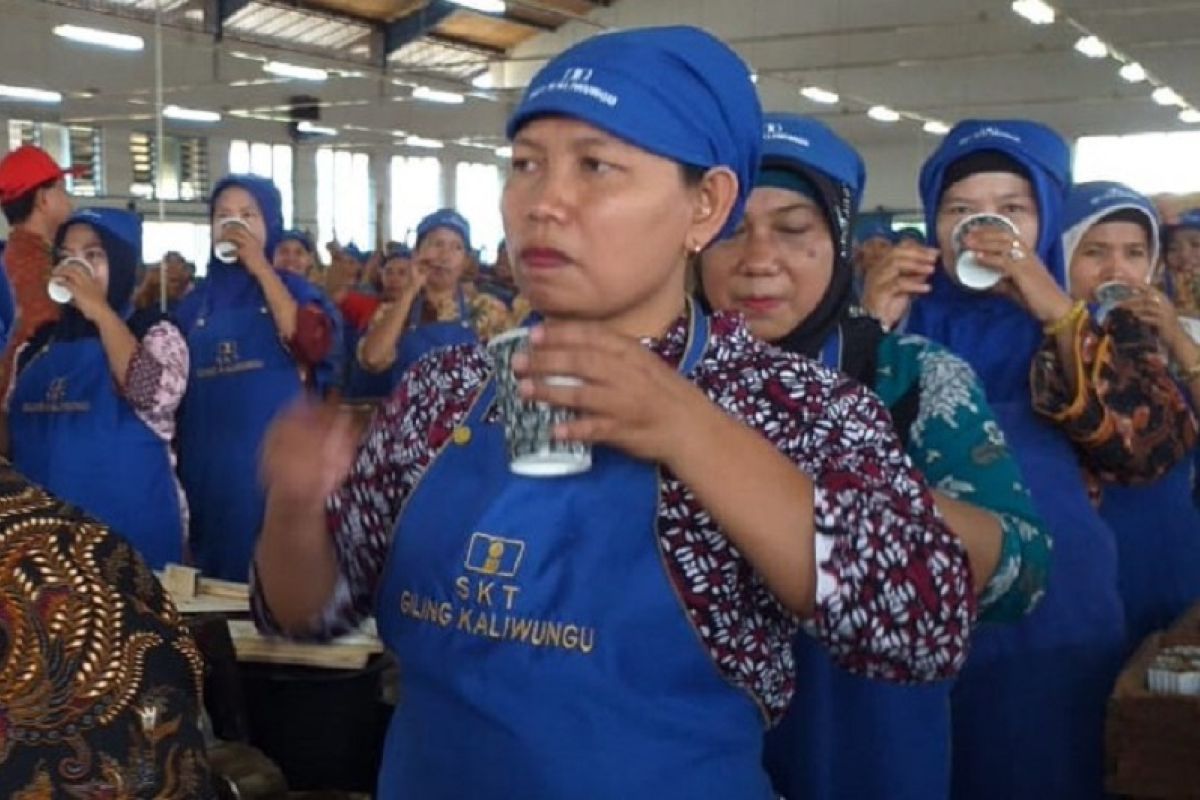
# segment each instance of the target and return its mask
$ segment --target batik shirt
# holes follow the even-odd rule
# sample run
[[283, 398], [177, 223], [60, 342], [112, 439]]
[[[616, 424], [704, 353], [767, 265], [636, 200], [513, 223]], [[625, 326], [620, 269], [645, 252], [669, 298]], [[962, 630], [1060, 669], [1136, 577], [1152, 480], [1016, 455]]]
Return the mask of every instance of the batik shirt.
[[47, 798], [202, 800], [213, 796], [199, 721], [203, 666], [199, 651], [154, 575], [127, 542], [75, 508], [57, 500], [20, 477], [7, 462], [0, 459], [0, 796], [10, 800], [43, 800]]

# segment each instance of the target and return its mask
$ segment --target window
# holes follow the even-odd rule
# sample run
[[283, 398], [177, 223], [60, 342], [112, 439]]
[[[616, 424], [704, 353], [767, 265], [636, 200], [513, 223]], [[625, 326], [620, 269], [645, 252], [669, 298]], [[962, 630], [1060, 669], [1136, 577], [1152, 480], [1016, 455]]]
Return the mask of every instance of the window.
[[369, 177], [369, 155], [325, 147], [319, 149], [316, 155], [317, 171], [317, 201], [318, 239], [320, 244], [335, 240], [344, 246], [353, 243], [364, 250], [372, 249], [374, 241], [372, 230], [373, 215], [371, 189]]
[[391, 205], [390, 235], [393, 240], [409, 244], [414, 244], [416, 228], [421, 218], [443, 206], [441, 162], [435, 157], [418, 157], [392, 156], [390, 168], [390, 183]]
[[294, 201], [293, 174], [293, 148], [289, 145], [235, 140], [230, 143], [229, 158], [229, 169], [231, 173], [254, 174], [271, 179], [280, 191], [282, 198], [282, 210], [285, 228], [293, 227]]
[[[186, 137], [167, 135], [163, 139], [162, 178], [162, 193], [165, 200], [197, 201], [206, 199], [210, 188], [208, 175], [207, 140], [200, 137]], [[130, 194], [147, 199], [156, 199], [158, 180], [156, 173], [156, 140], [154, 134], [139, 132], [130, 134], [130, 150], [133, 172], [133, 181], [130, 187]]]
[[67, 189], [71, 194], [82, 197], [94, 197], [103, 194], [103, 175], [101, 139], [99, 129], [91, 126], [79, 125], [64, 126], [52, 123], [41, 123], [24, 120], [11, 120], [9, 124], [9, 149], [15, 149], [24, 145], [34, 145], [46, 150], [57, 163], [79, 169], [79, 176], [67, 176]]
[[209, 224], [187, 222], [146, 220], [143, 225], [143, 261], [147, 264], [157, 264], [166, 252], [177, 251], [186, 259], [195, 265], [197, 277], [206, 274], [210, 248], [211, 230]]
[[1200, 159], [1195, 158], [1200, 149], [1200, 132], [1185, 132], [1136, 134], [1121, 136], [1103, 136], [1081, 137], [1076, 144], [1074, 164], [1074, 178], [1079, 182], [1098, 180], [1119, 181], [1144, 194], [1171, 193], [1188, 193], [1200, 190]]
[[493, 261], [500, 242], [504, 237], [500, 207], [502, 184], [500, 168], [493, 164], [463, 162], [456, 165], [456, 187], [457, 209], [471, 224], [472, 246], [480, 252], [480, 258], [485, 262]]

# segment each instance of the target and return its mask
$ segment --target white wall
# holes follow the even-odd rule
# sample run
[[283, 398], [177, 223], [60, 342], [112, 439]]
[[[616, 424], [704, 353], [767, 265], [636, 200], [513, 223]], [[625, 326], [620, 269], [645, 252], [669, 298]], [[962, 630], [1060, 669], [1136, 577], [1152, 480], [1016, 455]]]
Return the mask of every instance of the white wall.
[[863, 211], [875, 210], [881, 206], [888, 210], [911, 211], [919, 209], [921, 204], [918, 195], [918, 177], [921, 166], [938, 142], [937, 138], [921, 133], [919, 138], [914, 138], [912, 142], [866, 145], [859, 148], [867, 167], [867, 185], [863, 203]]

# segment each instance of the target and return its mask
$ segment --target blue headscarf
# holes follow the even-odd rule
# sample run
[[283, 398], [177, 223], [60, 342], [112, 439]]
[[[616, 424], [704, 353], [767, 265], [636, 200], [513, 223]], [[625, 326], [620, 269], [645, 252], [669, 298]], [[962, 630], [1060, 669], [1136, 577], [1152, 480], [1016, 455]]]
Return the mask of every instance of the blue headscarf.
[[[108, 263], [108, 283], [106, 298], [109, 305], [129, 326], [135, 337], [140, 338], [151, 326], [165, 318], [155, 307], [133, 313], [133, 299], [142, 252], [142, 223], [137, 215], [123, 210], [104, 208], [88, 208], [75, 211], [58, 230], [54, 243], [56, 250], [61, 247], [69, 228], [82, 223], [92, 228], [100, 240]], [[100, 336], [97, 327], [72, 305], [65, 305], [58, 320], [44, 324], [33, 335], [18, 364], [19, 370], [50, 341], [65, 342]]]
[[[968, 292], [952, 281], [941, 269], [932, 278], [932, 291], [914, 304], [907, 329], [943, 344], [975, 368], [992, 402], [1023, 399], [1028, 403], [1030, 362], [1043, 338], [1041, 326], [1028, 312], [1003, 296]], [[937, 210], [944, 191], [946, 171], [962, 159], [977, 153], [998, 153], [1022, 168], [1031, 181], [1039, 215], [1038, 255], [1061, 286], [1064, 274], [1061, 235], [1063, 207], [1070, 182], [1070, 151], [1065, 141], [1051, 129], [1039, 123], [1022, 120], [968, 120], [955, 125], [923, 167], [920, 177], [920, 193], [924, 205], [929, 246], [937, 247]]]
[[[216, 202], [223, 191], [231, 187], [242, 188], [253, 197], [259, 208], [266, 231], [264, 254], [268, 263], [272, 263], [275, 250], [284, 232], [281, 195], [272, 180], [258, 176], [233, 174], [221, 179], [214, 187], [210, 197], [209, 208], [210, 220], [214, 219]], [[261, 290], [258, 283], [240, 262], [227, 264], [217, 259], [210, 249], [207, 276], [204, 286], [214, 307], [235, 307], [247, 305], [258, 305], [262, 303]]]
[[462, 240], [465, 250], [471, 250], [470, 227], [469, 223], [456, 209], [444, 208], [429, 214], [420, 221], [417, 227], [416, 247], [419, 247], [424, 238], [436, 229], [443, 228], [456, 233]]
[[563, 116], [578, 119], [647, 151], [683, 164], [706, 169], [723, 165], [738, 176], [738, 197], [719, 239], [731, 234], [740, 220], [758, 168], [763, 118], [749, 68], [728, 46], [699, 28], [679, 26], [628, 30], [597, 35], [567, 49], [536, 74], [507, 125], [507, 135], [511, 140], [527, 122], [542, 116]]
[[1157, 210], [1148, 198], [1120, 183], [1104, 181], [1079, 183], [1070, 190], [1065, 207], [1062, 246], [1065, 266], [1062, 286], [1070, 293], [1070, 281], [1069, 266], [1075, 251], [1087, 232], [1112, 214], [1123, 211], [1131, 211], [1136, 213], [1148, 236], [1151, 270], [1146, 277], [1149, 281], [1158, 262], [1159, 252], [1159, 226]]

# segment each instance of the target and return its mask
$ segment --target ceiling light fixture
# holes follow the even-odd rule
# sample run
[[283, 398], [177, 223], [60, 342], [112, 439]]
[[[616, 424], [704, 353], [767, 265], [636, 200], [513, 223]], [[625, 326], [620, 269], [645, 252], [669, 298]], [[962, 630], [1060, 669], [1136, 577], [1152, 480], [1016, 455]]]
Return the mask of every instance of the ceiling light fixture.
[[293, 64], [285, 62], [269, 61], [263, 65], [263, 71], [280, 77], [317, 82], [322, 82], [328, 79], [328, 72], [324, 69]]
[[413, 90], [412, 97], [413, 99], [436, 103], [457, 105], [462, 104], [465, 100], [465, 96], [459, 93], [434, 89], [423, 86], [418, 86]]
[[144, 50], [144, 39], [139, 36], [68, 24], [62, 24], [53, 28], [53, 32], [56, 36], [76, 42], [110, 49], [134, 52]]
[[296, 130], [302, 133], [317, 135], [334, 136], [339, 132], [335, 128], [317, 125], [307, 120], [303, 120], [297, 123]]
[[56, 104], [61, 102], [62, 96], [59, 92], [19, 86], [0, 85], [0, 98], [4, 98], [19, 101]]
[[440, 149], [444, 147], [444, 143], [438, 140], [423, 137], [415, 135], [409, 135], [404, 138], [404, 144], [408, 146], [413, 147], [432, 149]]
[[834, 104], [838, 102], [840, 98], [838, 94], [834, 92], [826, 90], [816, 86], [807, 86], [801, 89], [800, 94], [807, 99], [814, 102], [824, 104]]
[[162, 112], [164, 117], [182, 121], [201, 122], [218, 122], [221, 118], [221, 113], [198, 109], [192, 109], [172, 104], [166, 106]]
[[1181, 96], [1168, 86], [1162, 86], [1155, 89], [1152, 94], [1152, 98], [1155, 103], [1164, 106], [1183, 106], [1185, 104]]
[[502, 158], [511, 158], [513, 154], [513, 150], [511, 146], [503, 146], [495, 149], [495, 156]]
[[923, 131], [930, 134], [940, 136], [945, 135], [950, 132], [950, 128], [946, 123], [935, 120], [929, 120], [924, 123], [923, 127]]
[[1013, 11], [1035, 25], [1048, 25], [1054, 23], [1057, 15], [1054, 8], [1042, 0], [1014, 0], [1011, 5]]
[[1193, 108], [1185, 108], [1179, 112], [1178, 116], [1181, 121], [1188, 124], [1196, 124], [1200, 123], [1200, 110]]
[[1087, 57], [1096, 59], [1106, 57], [1109, 53], [1109, 47], [1100, 39], [1094, 35], [1087, 35], [1079, 38], [1074, 45], [1074, 49], [1081, 54]]
[[899, 113], [889, 107], [881, 105], [876, 105], [868, 109], [867, 115], [874, 120], [885, 123], [892, 123], [897, 121], [901, 118]]
[[1147, 75], [1143, 67], [1138, 62], [1132, 62], [1123, 65], [1119, 70], [1120, 77], [1126, 81], [1132, 83], [1138, 83], [1146, 80]]

